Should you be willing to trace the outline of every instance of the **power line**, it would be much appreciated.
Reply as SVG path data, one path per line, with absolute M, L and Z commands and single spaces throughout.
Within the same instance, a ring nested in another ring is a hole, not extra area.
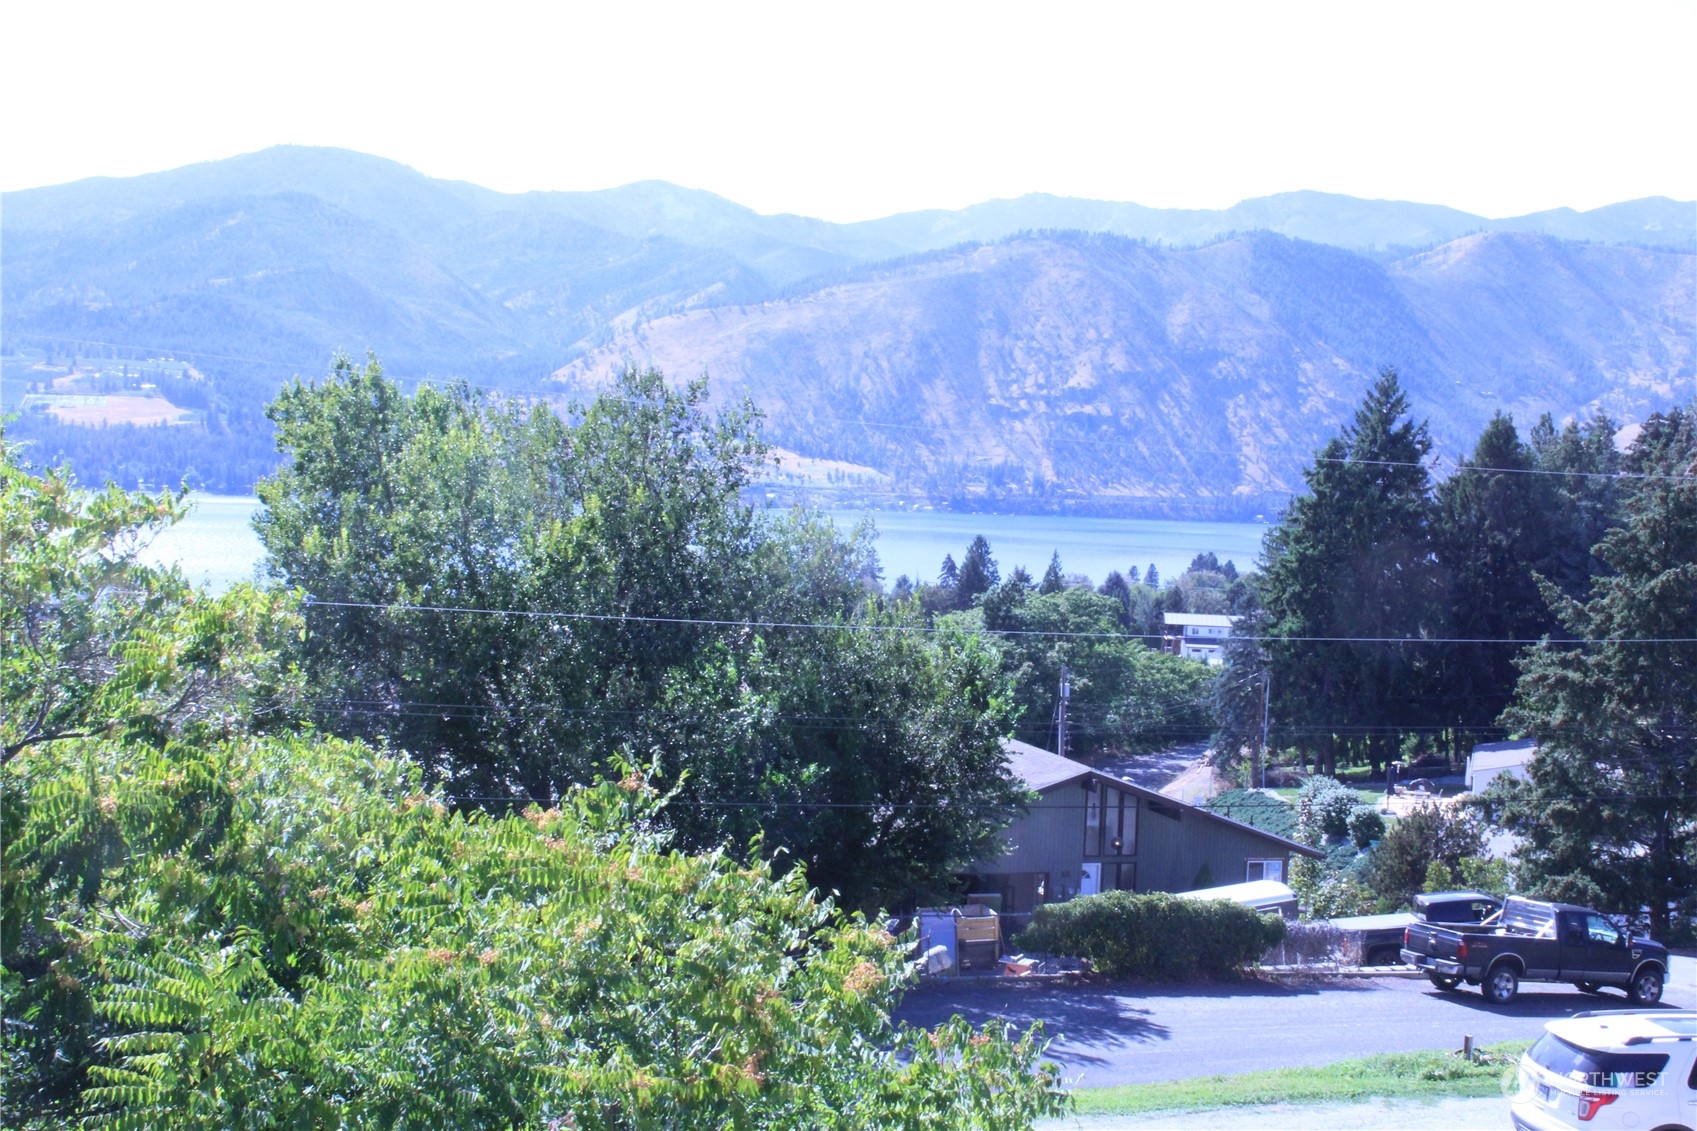
M 666 807 L 692 809 L 757 809 L 923 811 L 943 809 L 962 810 L 967 807 L 965 801 L 925 802 L 863 802 L 787 801 L 751 799 L 681 800 L 675 797 L 666 801 Z M 1541 800 L 1583 802 L 1660 802 L 1690 800 L 1697 794 L 1677 793 L 1673 794 L 1598 794 L 1540 795 Z M 522 794 L 444 794 L 437 795 L 448 802 L 498 802 L 512 804 L 527 802 L 538 805 L 555 805 L 559 799 L 541 799 Z M 1239 803 L 1218 811 L 1209 809 L 1203 804 L 1193 804 L 1160 794 L 1159 800 L 1191 808 L 1201 809 L 1211 815 L 1247 823 L 1231 816 L 1231 810 L 1246 808 Z M 1089 810 L 1090 804 L 1046 804 L 1044 810 Z M 1158 789 L 1125 782 L 1143 791 L 1159 794 Z M 1095 771 L 1110 779 L 1114 776 L 1103 771 Z
M 776 630 L 887 632 L 1031 637 L 1065 639 L 1163 640 L 1172 638 L 1157 634 L 1025 629 L 1004 629 L 957 625 L 901 625 L 858 622 L 816 622 L 678 617 L 415 604 L 402 602 L 384 603 L 327 600 L 307 597 L 302 606 L 465 615 L 509 616 L 518 618 L 571 620 L 598 623 L 618 623 Z M 1697 637 L 1609 637 L 1570 641 L 1541 638 L 1485 638 L 1283 635 L 1254 638 L 1270 642 L 1396 644 L 1486 644 L 1533 645 L 1543 643 L 1573 646 L 1603 644 L 1697 644 Z

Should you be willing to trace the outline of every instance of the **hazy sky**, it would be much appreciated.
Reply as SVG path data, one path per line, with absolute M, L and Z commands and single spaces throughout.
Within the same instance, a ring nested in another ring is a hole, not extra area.
M 1692 86 L 1697 0 L 1535 2 L 1204 3 L 800 3 L 360 3 L 355 0 L 230 3 L 59 3 L 19 0 L 0 19 L 8 48 L 0 76 L 0 189 L 157 170 L 286 143 L 344 146 L 503 190 L 600 188 L 653 177 L 714 191 L 755 208 L 850 220 L 1039 191 L 1165 206 L 1222 207 L 1244 198 L 1301 188 L 1441 203 L 1496 217 L 1563 205 L 1582 208 L 1653 194 L 1697 199 L 1697 95 Z

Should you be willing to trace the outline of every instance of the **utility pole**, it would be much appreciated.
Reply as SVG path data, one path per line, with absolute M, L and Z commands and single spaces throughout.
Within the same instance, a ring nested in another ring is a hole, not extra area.
M 1066 665 L 1062 663 L 1059 689 L 1057 754 L 1063 757 L 1067 757 L 1067 713 L 1070 694 L 1070 677 Z
M 1261 739 L 1257 759 L 1257 768 L 1260 788 L 1265 788 L 1265 766 L 1267 750 L 1270 697 L 1270 668 L 1263 671 L 1263 682 L 1264 686 L 1262 728 Z

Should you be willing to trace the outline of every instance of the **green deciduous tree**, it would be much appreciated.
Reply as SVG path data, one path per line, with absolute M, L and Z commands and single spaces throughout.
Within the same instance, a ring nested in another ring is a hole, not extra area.
M 1585 900 L 1610 911 L 1633 912 L 1647 906 L 1654 931 L 1666 931 L 1670 906 L 1689 900 L 1697 885 L 1697 644 L 1697 529 L 1697 406 L 1690 405 L 1647 420 L 1626 462 L 1628 472 L 1649 477 L 1631 481 L 1623 525 L 1608 532 L 1595 550 L 1610 572 L 1594 579 L 1594 596 L 1583 602 L 1564 597 L 1552 583 L 1545 591 L 1575 642 L 1549 641 L 1528 654 L 1506 721 L 1539 743 L 1528 782 L 1505 782 L 1497 795 L 1497 820 L 1523 837 L 1519 869 L 1522 886 L 1545 894 Z
M 1000 634 L 998 643 L 1020 713 L 1017 734 L 1036 745 L 1053 747 L 1055 712 L 1062 664 L 1071 674 L 1068 751 L 1086 758 L 1103 752 L 1147 749 L 1205 738 L 1213 728 L 1211 709 L 1214 672 L 1205 665 L 1152 650 L 1121 630 L 1123 606 L 1116 600 L 1080 586 L 1035 595 L 1001 585 L 982 599 L 985 628 Z
M 766 451 L 747 411 L 710 412 L 701 382 L 674 391 L 657 372 L 631 369 L 569 421 L 548 410 L 497 406 L 461 388 L 402 397 L 376 366 L 340 362 L 328 381 L 288 388 L 271 411 L 290 464 L 261 487 L 260 529 L 274 573 L 308 592 L 306 636 L 299 649 L 321 724 L 339 734 L 403 748 L 463 804 L 491 808 L 554 800 L 577 783 L 603 776 L 621 751 L 655 762 L 667 786 L 683 785 L 667 817 L 691 848 L 743 842 L 762 829 L 819 883 L 866 909 L 934 894 L 983 849 L 1019 794 L 1000 763 L 999 737 L 1012 723 L 1007 695 L 983 681 L 987 660 L 972 644 L 915 633 L 918 608 L 879 611 L 871 528 L 848 535 L 807 514 L 764 519 L 741 500 Z M 906 807 L 917 796 L 937 799 L 924 810 Z
M 0 444 L 0 546 L 4 547 L 4 570 L 0 577 L 0 686 L 7 708 L 0 722 L 0 763 L 41 744 L 63 739 L 117 735 L 160 741 L 190 729 L 217 728 L 239 713 L 261 707 L 274 713 L 287 693 L 288 674 L 265 649 L 282 599 L 262 597 L 246 586 L 216 601 L 193 591 L 176 571 L 141 567 L 135 557 L 153 534 L 178 520 L 185 509 L 180 496 L 80 491 L 64 472 L 30 475 L 18 466 L 16 448 Z

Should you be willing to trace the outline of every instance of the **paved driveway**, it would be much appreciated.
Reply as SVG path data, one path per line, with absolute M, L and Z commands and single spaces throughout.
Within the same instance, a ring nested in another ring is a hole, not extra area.
M 976 1023 L 1002 1019 L 1024 1026 L 1041 1019 L 1054 1044 L 1050 1052 L 1079 1087 L 1091 1087 L 1319 1064 L 1372 1053 L 1460 1047 L 1465 1033 L 1480 1043 L 1536 1037 L 1544 1021 L 1588 1009 L 1628 1007 L 1621 994 L 1586 995 L 1565 985 L 1526 984 L 1517 1000 L 1505 1008 L 1489 1005 L 1475 989 L 1443 994 L 1422 977 L 1166 986 L 1135 984 L 1064 986 L 1011 979 L 930 983 L 911 992 L 897 1014 L 912 1023 L 932 1025 L 958 1012 Z M 1697 966 L 1691 958 L 1675 958 L 1663 1005 L 1697 1009 Z

